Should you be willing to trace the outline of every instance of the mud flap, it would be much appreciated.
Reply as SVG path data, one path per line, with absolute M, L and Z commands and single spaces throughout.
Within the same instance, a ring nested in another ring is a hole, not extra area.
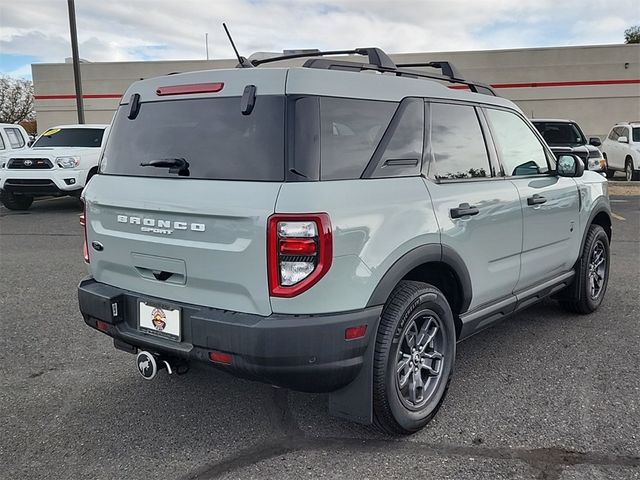
M 363 364 L 357 377 L 350 383 L 344 387 L 331 393 L 329 399 L 329 411 L 331 415 L 365 425 L 369 425 L 373 424 L 373 361 L 375 349 L 375 342 L 376 338 L 373 334 L 363 358 Z

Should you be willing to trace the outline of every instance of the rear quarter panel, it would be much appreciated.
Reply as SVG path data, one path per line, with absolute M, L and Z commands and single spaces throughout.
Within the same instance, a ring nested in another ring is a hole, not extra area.
M 329 313 L 361 309 L 365 307 L 375 288 L 388 269 L 404 254 L 420 245 L 440 242 L 440 237 L 430 198 L 420 177 L 410 178 L 353 180 L 306 183 L 287 183 L 282 186 L 276 206 L 276 213 L 328 213 L 332 222 L 334 256 L 332 266 L 326 275 L 309 290 L 294 298 L 270 298 L 273 312 L 293 314 Z

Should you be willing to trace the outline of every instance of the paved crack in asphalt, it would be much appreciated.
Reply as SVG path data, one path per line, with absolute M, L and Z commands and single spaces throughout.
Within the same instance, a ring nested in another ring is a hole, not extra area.
M 267 442 L 242 450 L 222 461 L 204 466 L 180 478 L 180 480 L 212 480 L 230 472 L 242 469 L 268 459 L 294 452 L 314 450 L 333 449 L 348 450 L 352 452 L 361 452 L 401 450 L 405 453 L 433 456 L 454 456 L 484 458 L 488 459 L 520 461 L 539 471 L 538 480 L 557 480 L 565 467 L 584 464 L 598 466 L 640 467 L 640 456 L 607 454 L 603 453 L 575 451 L 559 448 L 517 449 L 519 448 L 467 446 L 444 444 L 434 444 L 423 442 L 410 442 L 405 440 L 390 438 L 371 439 L 334 437 L 309 437 L 300 429 L 289 408 L 287 390 L 274 388 L 272 404 L 266 405 L 270 419 L 281 434 Z

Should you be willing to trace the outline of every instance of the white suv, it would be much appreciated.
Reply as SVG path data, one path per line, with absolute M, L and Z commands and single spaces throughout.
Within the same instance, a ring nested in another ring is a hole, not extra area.
M 627 181 L 635 181 L 640 180 L 640 122 L 633 122 L 629 123 L 619 123 L 614 126 L 603 143 L 602 148 L 603 154 L 608 164 L 608 168 L 607 177 L 611 179 L 616 171 L 624 171 Z
M 79 196 L 91 176 L 96 173 L 100 153 L 108 132 L 109 125 L 84 124 L 59 126 L 48 129 L 38 138 L 30 149 L 19 150 L 0 156 L 0 200 L 5 207 L 12 210 L 27 210 L 31 205 L 35 196 Z

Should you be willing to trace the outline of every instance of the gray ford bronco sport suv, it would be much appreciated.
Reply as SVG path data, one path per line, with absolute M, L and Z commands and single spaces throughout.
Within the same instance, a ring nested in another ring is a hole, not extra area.
M 365 63 L 311 54 L 302 67 L 254 68 L 260 64 L 284 59 L 242 60 L 237 69 L 194 72 L 142 80 L 129 87 L 116 113 L 99 169 L 84 191 L 85 258 L 91 275 L 79 284 L 79 304 L 86 324 L 112 337 L 116 348 L 137 354 L 137 369 L 149 380 L 161 369 L 181 373 L 193 362 L 206 363 L 240 376 L 306 392 L 328 392 L 331 413 L 362 423 L 374 423 L 388 433 L 414 433 L 430 421 L 444 400 L 454 369 L 457 342 L 552 294 L 568 310 L 584 314 L 596 310 L 603 300 L 608 282 L 611 223 L 606 180 L 570 153 L 556 159 L 535 128 L 512 102 L 494 95 L 491 88 L 462 79 L 446 61 L 419 66 L 439 68 L 442 73 L 395 64 L 379 48 L 337 52 L 366 55 Z

